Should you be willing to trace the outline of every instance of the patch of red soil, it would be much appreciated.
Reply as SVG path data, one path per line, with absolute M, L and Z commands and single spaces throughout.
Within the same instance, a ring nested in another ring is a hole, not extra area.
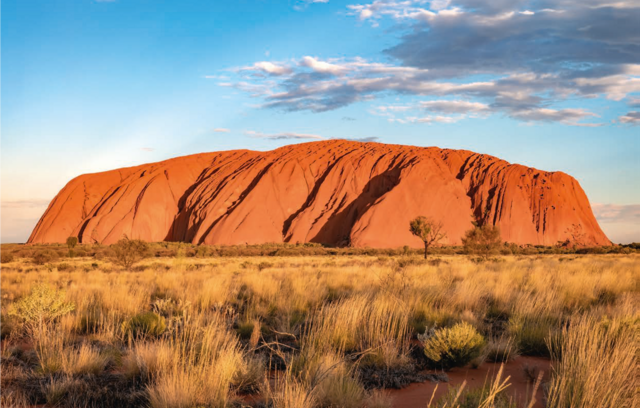
M 477 369 L 470 368 L 455 368 L 448 372 L 449 382 L 436 384 L 431 382 L 415 383 L 406 388 L 399 390 L 390 390 L 390 394 L 394 399 L 394 408 L 425 408 L 433 396 L 433 403 L 446 394 L 450 387 L 458 386 L 466 381 L 465 389 L 469 390 L 483 387 L 483 385 L 491 383 L 499 371 L 501 364 L 485 363 Z M 544 371 L 543 383 L 549 380 L 551 368 L 551 363 L 549 359 L 536 357 L 521 357 L 505 364 L 502 377 L 502 381 L 508 377 L 510 386 L 504 391 L 517 402 L 519 406 L 524 406 L 530 400 L 533 389 L 533 384 L 525 371 L 525 367 L 529 367 L 537 375 L 538 371 Z M 535 408 L 544 408 L 542 387 L 538 387 Z

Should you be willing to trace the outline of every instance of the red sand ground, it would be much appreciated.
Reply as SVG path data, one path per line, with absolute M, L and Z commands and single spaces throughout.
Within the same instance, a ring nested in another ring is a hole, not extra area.
M 475 219 L 499 226 L 504 241 L 520 244 L 552 245 L 565 240 L 589 246 L 610 244 L 594 218 L 588 199 L 576 180 L 563 172 L 546 172 L 507 162 L 491 156 L 460 150 L 330 140 L 287 146 L 268 152 L 242 150 L 192 155 L 140 166 L 80 176 L 69 182 L 50 204 L 31 235 L 28 243 L 62 243 L 70 236 L 78 236 L 81 242 L 111 244 L 124 236 L 151 241 L 183 241 L 198 244 L 256 244 L 268 242 L 314 242 L 361 247 L 380 247 L 421 246 L 421 241 L 409 233 L 408 221 L 421 214 L 443 222 L 447 236 L 443 244 L 460 244 L 462 236 Z
M 436 384 L 431 382 L 415 383 L 406 388 L 399 390 L 391 390 L 390 394 L 394 399 L 394 408 L 426 408 L 437 386 L 437 390 L 434 399 L 434 403 L 448 391 L 449 387 L 458 386 L 467 381 L 465 389 L 481 388 L 485 383 L 489 383 L 494 379 L 500 368 L 500 364 L 485 363 L 477 369 L 467 368 L 455 368 L 448 372 L 449 382 Z M 551 369 L 550 360 L 536 357 L 520 357 L 513 361 L 505 364 L 502 379 L 510 375 L 510 385 L 506 391 L 507 395 L 514 398 L 521 407 L 530 400 L 533 388 L 533 384 L 529 382 L 523 368 L 524 366 L 535 367 L 544 372 L 543 382 L 548 381 Z M 543 392 L 541 386 L 536 395 L 536 408 L 543 408 Z

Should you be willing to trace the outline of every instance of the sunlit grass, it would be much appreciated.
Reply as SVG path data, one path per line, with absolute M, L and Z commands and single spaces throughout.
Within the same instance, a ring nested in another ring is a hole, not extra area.
M 549 383 L 542 386 L 548 390 L 548 407 L 632 407 L 636 403 L 637 376 L 629 376 L 637 363 L 638 302 L 640 289 L 640 257 L 636 255 L 574 256 L 568 259 L 557 256 L 509 256 L 479 264 L 461 256 L 439 256 L 437 263 L 404 256 L 339 256 L 203 258 L 158 258 L 145 260 L 132 271 L 121 270 L 105 260 L 78 257 L 64 261 L 65 266 L 35 265 L 20 257 L 3 266 L 1 283 L 3 354 L 11 344 L 32 347 L 34 356 L 24 353 L 10 357 L 23 360 L 27 368 L 3 368 L 3 391 L 17 407 L 25 398 L 24 378 L 40 378 L 40 397 L 68 408 L 82 399 L 77 390 L 93 390 L 88 379 L 117 378 L 147 406 L 162 408 L 202 406 L 232 407 L 243 393 L 258 393 L 275 407 L 391 407 L 390 396 L 364 389 L 360 371 L 364 366 L 380 373 L 412 366 L 411 345 L 426 331 L 449 333 L 445 329 L 460 327 L 480 335 L 478 361 L 504 362 L 522 355 L 553 356 L 555 366 Z M 42 282 L 61 292 L 74 310 L 47 323 L 37 336 L 24 329 L 24 323 L 5 313 L 11 305 L 30 294 Z M 465 401 L 487 400 L 493 391 L 467 390 L 458 397 L 451 395 L 438 406 L 467 406 Z M 164 322 L 161 331 L 133 333 L 130 324 L 153 312 L 155 321 Z M 508 407 L 511 403 L 502 389 L 493 396 Z M 276 359 L 286 366 L 273 373 Z

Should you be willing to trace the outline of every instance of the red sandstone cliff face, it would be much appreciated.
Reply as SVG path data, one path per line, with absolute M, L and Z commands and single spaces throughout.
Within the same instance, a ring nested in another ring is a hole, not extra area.
M 252 244 L 268 242 L 318 242 L 327 244 L 378 247 L 421 246 L 421 242 L 409 233 L 409 220 L 421 214 L 443 221 L 447 235 L 446 244 L 460 244 L 462 235 L 476 221 L 498 225 L 505 241 L 521 244 L 553 245 L 567 239 L 580 245 L 609 245 L 609 241 L 597 224 L 586 196 L 576 180 L 562 172 L 544 172 L 467 151 L 332 140 L 287 146 L 268 152 L 234 151 L 193 155 L 140 166 L 80 176 L 69 182 L 51 203 L 32 233 L 28 243 L 64 242 L 68 236 L 78 236 L 81 242 L 110 244 L 125 236 L 151 241 L 184 241 L 200 244 Z

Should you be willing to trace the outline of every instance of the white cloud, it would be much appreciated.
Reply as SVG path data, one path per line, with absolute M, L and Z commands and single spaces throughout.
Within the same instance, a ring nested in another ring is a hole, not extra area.
M 363 20 L 379 21 L 384 18 L 392 18 L 399 26 L 407 29 L 397 44 L 384 52 L 395 59 L 388 63 L 369 61 L 359 57 L 328 59 L 306 56 L 297 61 L 277 62 L 262 61 L 236 70 L 239 78 L 219 84 L 234 87 L 262 99 L 261 107 L 295 111 L 323 112 L 392 94 L 422 96 L 439 100 L 423 101 L 423 110 L 441 115 L 412 115 L 429 122 L 461 120 L 454 113 L 466 117 L 482 117 L 498 113 L 527 123 L 554 122 L 575 126 L 600 126 L 595 121 L 599 114 L 582 107 L 564 109 L 558 107 L 563 101 L 602 98 L 618 101 L 640 91 L 640 33 L 637 27 L 640 9 L 633 1 L 571 0 L 376 0 L 369 3 L 348 5 L 349 13 Z M 636 108 L 618 119 L 619 123 L 634 123 Z M 407 122 L 409 118 L 389 117 L 394 120 Z M 389 115 L 391 111 L 374 110 L 378 114 Z
M 421 123 L 430 124 L 434 123 L 451 124 L 455 123 L 465 118 L 466 117 L 462 115 L 456 116 L 431 115 L 428 116 L 420 117 L 409 117 L 405 119 L 402 123 Z
M 253 66 L 240 68 L 240 70 L 251 71 L 260 71 L 264 73 L 276 76 L 285 75 L 291 73 L 291 69 L 285 65 L 280 63 L 265 61 L 260 61 L 253 64 Z
M 317 140 L 324 140 L 325 138 L 321 136 L 313 134 L 297 133 L 291 132 L 287 132 L 271 134 L 267 134 L 260 132 L 250 130 L 245 132 L 246 135 L 251 137 L 272 140 L 302 140 L 306 139 Z
M 441 99 L 421 102 L 422 108 L 428 111 L 447 114 L 456 113 L 476 116 L 484 116 L 499 112 L 505 113 L 512 118 L 529 122 L 558 122 L 570 125 L 595 125 L 579 121 L 597 117 L 595 113 L 582 109 L 553 109 L 541 94 L 546 92 L 557 100 L 574 95 L 592 96 L 595 91 L 593 83 L 581 88 L 576 79 L 567 80 L 557 74 L 526 72 L 509 74 L 482 81 L 458 82 L 441 80 L 438 74 L 426 69 L 399 66 L 367 61 L 361 58 L 325 61 L 311 57 L 305 57 L 297 63 L 293 62 L 289 67 L 292 72 L 276 81 L 258 79 L 248 83 L 249 78 L 224 85 L 247 91 L 264 99 L 263 107 L 276 108 L 292 111 L 307 110 L 319 112 L 335 109 L 360 101 L 374 99 L 377 94 L 392 91 L 397 93 L 435 97 L 456 97 L 456 99 Z M 388 106 L 376 108 L 378 114 L 410 109 L 410 107 Z M 619 89 L 623 87 L 614 81 L 602 81 L 598 92 L 619 92 L 603 85 L 607 83 Z M 308 67 L 321 76 L 313 76 L 306 72 Z M 251 67 L 246 67 L 241 70 L 251 75 Z M 429 116 L 430 123 L 436 120 Z
M 315 72 L 335 75 L 339 75 L 347 71 L 349 69 L 346 67 L 329 63 L 310 56 L 305 56 L 299 63 L 300 66 L 311 68 Z
M 604 94 L 609 99 L 619 101 L 623 99 L 631 93 L 640 92 L 640 77 L 633 75 L 613 75 L 595 78 L 576 78 L 575 83 L 586 95 L 593 95 Z M 627 67 L 628 72 L 635 73 L 635 67 Z
M 230 132 L 230 130 L 225 128 L 217 128 L 213 129 L 214 132 L 221 133 L 226 133 Z

